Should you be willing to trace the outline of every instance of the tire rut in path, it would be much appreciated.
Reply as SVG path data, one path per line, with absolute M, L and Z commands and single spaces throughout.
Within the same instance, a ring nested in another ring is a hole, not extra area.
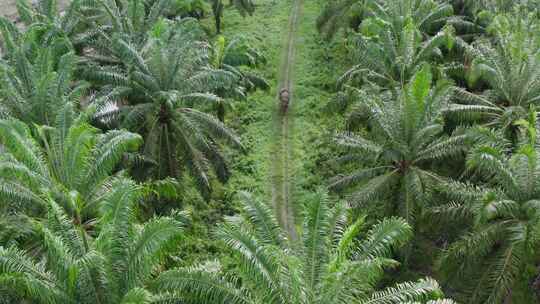
M 275 148 L 272 154 L 272 203 L 281 226 L 288 234 L 289 240 L 294 241 L 298 239 L 298 233 L 296 229 L 294 213 L 295 209 L 291 200 L 291 193 L 290 189 L 292 175 L 290 171 L 291 151 L 292 148 L 290 143 L 291 135 L 292 109 L 294 98 L 293 71 L 296 47 L 296 36 L 298 27 L 298 23 L 302 9 L 302 0 L 293 0 L 293 9 L 289 18 L 288 33 L 282 58 L 280 70 L 280 78 L 276 100 L 277 108 L 276 112 L 275 125 L 276 138 L 275 139 Z M 288 110 L 283 113 L 280 112 L 279 92 L 283 88 L 289 90 L 289 105 Z

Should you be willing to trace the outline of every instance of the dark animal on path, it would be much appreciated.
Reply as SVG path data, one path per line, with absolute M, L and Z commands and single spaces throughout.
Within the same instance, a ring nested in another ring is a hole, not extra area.
M 284 88 L 280 90 L 279 95 L 280 104 L 281 112 L 284 113 L 288 110 L 290 94 L 288 90 Z

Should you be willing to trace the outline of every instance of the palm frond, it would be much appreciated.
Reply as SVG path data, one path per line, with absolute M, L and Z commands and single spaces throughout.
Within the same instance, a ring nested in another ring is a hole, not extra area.
M 246 192 L 241 193 L 243 204 L 243 208 L 251 224 L 258 234 L 257 236 L 260 241 L 265 242 L 262 244 L 274 245 L 278 246 L 283 244 L 284 240 L 278 223 L 271 208 L 253 197 L 252 195 Z
M 190 303 L 197 301 L 208 303 L 212 303 L 251 304 L 251 300 L 244 290 L 237 288 L 235 282 L 224 281 L 218 275 L 195 268 L 190 268 L 186 269 L 178 269 L 166 271 L 159 276 L 153 285 L 155 289 L 169 291 L 168 295 L 163 296 L 164 300 L 157 303 L 170 303 L 176 300 L 187 301 Z
M 368 299 L 359 301 L 363 304 L 374 304 L 378 303 L 383 304 L 401 303 L 418 300 L 422 301 L 434 299 L 441 297 L 442 293 L 437 282 L 430 278 L 426 278 L 414 283 L 404 283 L 398 284 L 394 287 L 390 287 L 382 291 L 376 292 Z
M 382 220 L 370 229 L 365 240 L 361 242 L 355 254 L 355 258 L 360 260 L 382 258 L 390 258 L 392 253 L 397 249 L 404 245 L 411 239 L 413 234 L 411 226 L 403 219 L 394 217 Z

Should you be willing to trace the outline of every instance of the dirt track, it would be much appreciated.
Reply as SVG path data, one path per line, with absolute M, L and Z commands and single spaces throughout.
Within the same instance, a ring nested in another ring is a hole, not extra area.
M 278 114 L 276 129 L 277 134 L 276 141 L 275 153 L 273 153 L 273 160 L 272 201 L 281 226 L 287 231 L 291 240 L 294 241 L 298 239 L 298 234 L 296 228 L 294 208 L 290 195 L 291 172 L 289 164 L 291 160 L 290 130 L 291 128 L 290 123 L 293 103 L 294 99 L 293 72 L 295 58 L 297 27 L 298 29 L 298 21 L 301 15 L 303 0 L 293 0 L 293 9 L 289 18 L 288 33 L 280 69 L 280 78 L 278 91 L 284 88 L 288 90 L 290 95 L 289 104 L 289 110 L 282 114 Z M 276 95 L 276 104 L 278 104 L 279 97 Z M 277 113 L 281 113 L 278 106 Z

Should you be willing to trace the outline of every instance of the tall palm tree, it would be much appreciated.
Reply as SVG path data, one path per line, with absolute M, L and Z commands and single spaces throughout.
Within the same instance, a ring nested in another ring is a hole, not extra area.
M 115 95 L 121 102 L 113 106 L 111 111 L 101 112 L 101 116 L 114 121 L 120 121 L 120 125 L 142 134 L 145 139 L 144 155 L 158 163 L 151 172 L 145 171 L 143 175 L 162 178 L 171 176 L 181 178 L 187 172 L 194 178 L 196 185 L 203 196 L 208 199 L 211 192 L 211 181 L 214 175 L 222 182 L 226 182 L 229 176 L 229 171 L 221 148 L 223 144 L 238 148 L 240 143 L 236 135 L 218 120 L 204 112 L 222 100 L 212 93 L 220 88 L 232 86 L 236 79 L 233 72 L 213 69 L 209 63 L 208 45 L 200 40 L 193 28 L 198 26 L 190 21 L 160 24 L 160 30 L 156 30 L 152 39 L 140 50 L 128 42 L 118 37 L 112 40 L 112 46 L 119 58 L 123 58 L 123 66 L 103 66 L 91 65 L 87 68 L 86 77 L 97 84 L 103 83 L 104 95 Z
M 158 269 L 165 254 L 175 247 L 182 233 L 182 223 L 173 217 L 163 217 L 155 218 L 144 224 L 138 224 L 135 220 L 136 206 L 142 195 L 141 188 L 128 179 L 119 178 L 111 183 L 111 190 L 106 195 L 106 203 L 101 205 L 98 231 L 94 237 L 89 237 L 51 197 L 45 198 L 48 214 L 46 221 L 38 225 L 37 229 L 44 246 L 44 256 L 35 256 L 31 253 L 14 247 L 4 248 L 0 246 L 0 279 L 10 295 L 34 303 L 50 304 L 54 303 L 83 304 L 153 303 L 160 295 L 150 293 L 146 286 Z
M 220 121 L 224 123 L 226 104 L 224 99 L 231 98 L 238 98 L 245 99 L 248 92 L 258 89 L 269 89 L 269 83 L 263 78 L 248 70 L 248 68 L 253 68 L 266 61 L 261 52 L 250 45 L 246 38 L 240 37 L 236 37 L 230 40 L 226 40 L 224 36 L 218 36 L 211 49 L 210 58 L 211 67 L 214 69 L 227 71 L 235 76 L 235 80 L 230 87 L 223 87 L 216 90 L 216 95 L 222 98 L 217 105 L 217 116 Z
M 521 119 L 526 118 L 529 106 L 540 103 L 540 41 L 536 34 L 540 29 L 540 24 L 533 18 L 529 19 L 521 16 L 497 17 L 492 26 L 495 41 L 479 40 L 470 50 L 473 61 L 471 71 L 470 81 L 474 83 L 480 80 L 486 83 L 488 88 L 481 93 L 471 92 L 461 88 L 456 88 L 456 102 L 446 110 L 447 114 L 458 118 L 463 121 L 476 121 L 483 122 L 490 126 L 501 128 L 506 131 L 509 138 L 513 137 L 516 129 L 514 123 Z
M 479 186 L 458 184 L 447 189 L 454 200 L 451 204 L 439 207 L 435 210 L 449 219 L 466 218 L 471 224 L 464 235 L 446 250 L 442 258 L 442 267 L 448 278 L 457 281 L 469 303 L 509 303 L 513 298 L 516 303 L 530 303 L 525 300 L 518 301 L 521 291 L 531 296 L 529 283 L 538 275 L 536 266 L 540 261 L 538 254 L 540 247 L 540 149 L 538 143 L 538 129 L 535 111 L 531 111 L 528 121 L 520 121 L 520 133 L 521 145 L 515 150 L 499 131 L 482 131 L 478 137 L 479 143 L 467 157 L 467 168 L 469 175 L 479 182 Z
M 71 105 L 67 104 L 58 114 L 56 128 L 45 126 L 32 129 L 18 120 L 0 120 L 0 142 L 4 150 L 0 158 L 0 200 L 12 209 L 25 211 L 30 215 L 41 216 L 47 204 L 47 197 L 51 196 L 76 222 L 84 223 L 95 218 L 106 193 L 111 190 L 111 180 L 120 173 L 116 173 L 125 154 L 129 152 L 135 152 L 142 143 L 141 136 L 122 130 L 114 130 L 103 134 L 98 130 L 88 124 L 88 113 L 76 115 Z
M 254 303 L 398 303 L 419 301 L 423 303 L 440 298 L 442 294 L 437 283 L 428 278 L 413 282 L 406 282 L 378 291 L 377 286 L 386 268 L 396 266 L 397 262 L 391 259 L 393 250 L 406 243 L 412 234 L 412 229 L 404 220 L 397 218 L 387 218 L 366 231 L 364 221 L 360 219 L 351 225 L 346 225 L 345 207 L 339 203 L 332 207 L 323 193 L 316 193 L 305 206 L 302 239 L 293 243 L 285 237 L 287 232 L 282 230 L 270 207 L 247 196 L 242 202 L 243 216 L 229 219 L 216 233 L 234 254 L 237 266 L 232 273 L 221 273 L 219 265 L 211 264 L 185 269 L 174 269 L 162 273 L 155 282 L 154 289 L 167 292 L 169 296 L 162 303 Z M 360 241 L 359 235 L 365 235 Z
M 449 101 L 451 94 L 450 86 L 446 83 L 439 83 L 432 88 L 432 77 L 429 65 L 424 65 L 420 71 L 416 73 L 410 84 L 401 90 L 397 98 L 391 97 L 386 100 L 374 96 L 367 100 L 363 100 L 355 116 L 368 121 L 368 130 L 365 135 L 350 133 L 337 135 L 337 143 L 347 150 L 337 161 L 346 168 L 352 168 L 353 171 L 337 176 L 331 181 L 330 188 L 336 190 L 351 189 L 350 201 L 356 206 L 360 207 L 380 199 L 390 202 L 391 212 L 403 215 L 409 223 L 414 224 L 414 215 L 421 210 L 434 186 L 446 180 L 435 172 L 432 165 L 445 158 L 454 157 L 463 153 L 465 149 L 465 135 L 446 136 L 443 130 L 442 109 Z

